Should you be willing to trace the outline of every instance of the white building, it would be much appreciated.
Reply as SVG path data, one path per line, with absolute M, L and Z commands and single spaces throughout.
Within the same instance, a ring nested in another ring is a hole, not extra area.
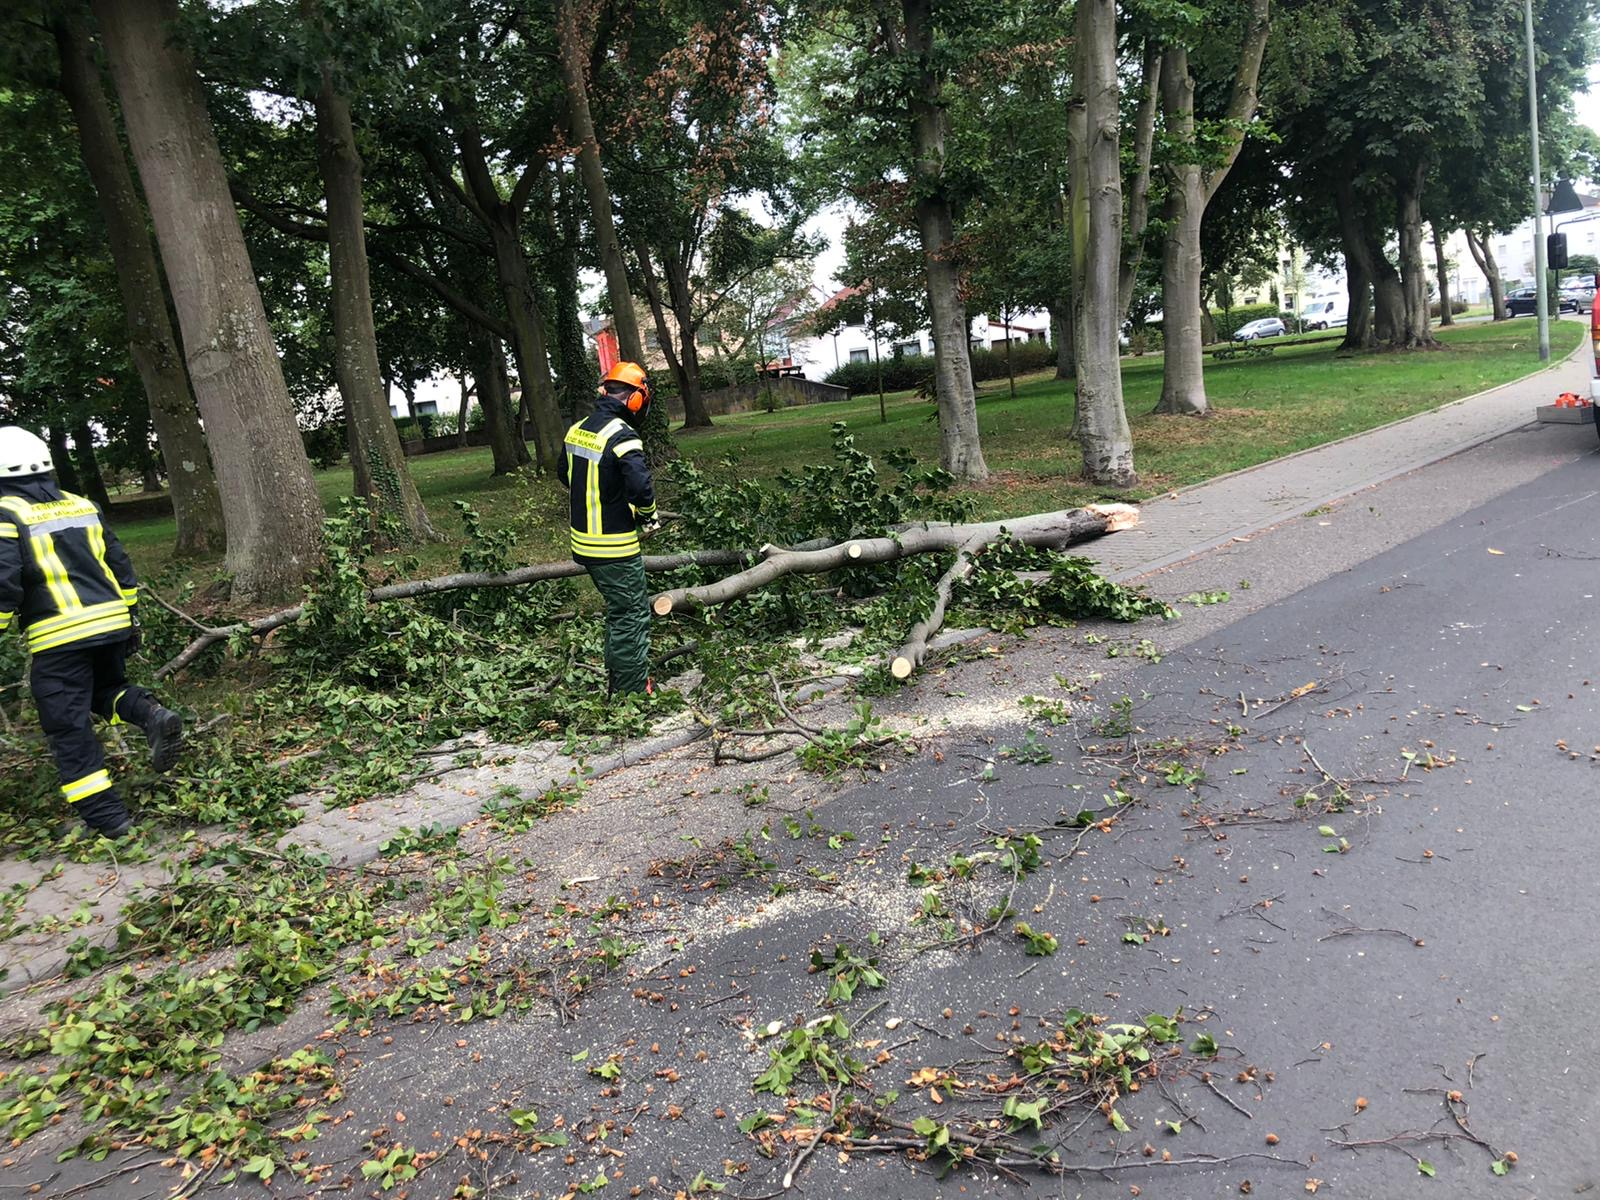
M 932 356 L 933 340 L 931 330 L 923 329 L 904 337 L 873 339 L 871 329 L 864 323 L 845 325 L 824 336 L 790 332 L 791 324 L 800 324 L 812 314 L 795 311 L 776 320 L 765 344 L 777 371 L 802 375 L 809 380 L 820 380 L 847 363 L 868 363 L 877 358 Z M 1015 314 L 1009 323 L 981 314 L 970 318 L 969 341 L 972 349 L 1004 350 L 1008 340 L 1015 344 L 1050 341 L 1050 320 L 1047 312 L 1031 311 Z M 842 289 L 823 299 L 818 310 L 853 294 L 852 289 Z

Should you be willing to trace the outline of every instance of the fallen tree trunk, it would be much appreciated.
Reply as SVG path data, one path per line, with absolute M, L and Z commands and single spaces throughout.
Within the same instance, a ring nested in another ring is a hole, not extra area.
M 369 603 L 416 597 L 469 588 L 514 586 L 583 575 L 585 571 L 581 564 L 569 561 L 530 565 L 501 573 L 461 573 L 379 586 L 366 592 Z M 288 607 L 249 621 L 211 628 L 157 597 L 162 606 L 202 631 L 181 653 L 157 670 L 156 677 L 164 677 L 191 664 L 209 647 L 241 633 L 260 637 L 298 620 L 305 612 L 305 604 Z M 753 552 L 733 549 L 714 549 L 644 557 L 646 572 L 664 572 L 691 566 L 740 566 L 749 560 Z M 828 544 L 825 538 L 804 545 L 808 547 Z
M 906 679 L 924 662 L 928 637 L 942 626 L 954 586 L 969 575 L 972 569 L 974 555 L 987 543 L 970 539 L 960 547 L 955 561 L 938 582 L 935 603 L 930 615 L 917 623 L 909 632 L 905 644 L 891 662 L 891 673 L 895 679 Z
M 890 536 L 854 540 L 818 550 L 776 550 L 751 568 L 712 584 L 658 593 L 651 605 L 656 616 L 693 611 L 735 599 L 790 574 L 817 574 L 851 566 L 888 562 L 916 554 L 965 549 L 968 555 L 1006 534 L 1029 546 L 1058 548 L 1138 524 L 1137 507 L 1112 503 L 980 524 L 927 524 L 909 527 Z

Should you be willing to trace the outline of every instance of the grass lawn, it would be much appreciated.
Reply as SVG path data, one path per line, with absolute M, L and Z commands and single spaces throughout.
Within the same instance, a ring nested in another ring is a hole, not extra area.
M 1269 359 L 1206 360 L 1206 380 L 1213 413 L 1202 420 L 1151 416 L 1161 387 L 1161 357 L 1124 360 L 1124 387 L 1141 485 L 1127 498 L 1139 499 L 1359 432 L 1525 375 L 1538 365 L 1531 320 L 1445 328 L 1440 352 L 1338 356 L 1336 342 L 1282 343 Z M 1103 495 L 1080 480 L 1077 446 L 1067 437 L 1075 409 L 1072 385 L 1041 374 L 1019 379 L 1015 400 L 1003 380 L 983 386 L 977 401 L 983 450 L 994 477 L 973 490 L 982 517 L 1001 517 L 1068 506 Z M 862 448 L 875 455 L 902 445 L 928 463 L 938 462 L 938 433 L 931 403 L 902 392 L 887 398 L 887 423 L 880 423 L 877 398 L 721 418 L 713 430 L 678 437 L 682 453 L 708 471 L 728 459 L 732 470 L 761 479 L 829 457 L 831 422 L 846 420 Z M 409 460 L 419 490 L 440 528 L 452 534 L 461 527 L 450 502 L 463 499 L 484 514 L 490 524 L 519 528 L 518 554 L 526 561 L 565 557 L 565 497 L 554 487 L 532 479 L 491 477 L 489 449 L 475 448 Z M 168 566 L 173 528 L 170 517 L 117 520 L 113 522 L 143 575 L 153 576 Z M 350 489 L 350 472 L 344 466 L 317 474 L 319 491 L 330 506 Z M 1552 323 L 1552 353 L 1558 358 L 1572 350 L 1585 331 L 1578 320 Z M 418 551 L 419 568 L 429 573 L 454 566 L 456 549 L 445 543 Z

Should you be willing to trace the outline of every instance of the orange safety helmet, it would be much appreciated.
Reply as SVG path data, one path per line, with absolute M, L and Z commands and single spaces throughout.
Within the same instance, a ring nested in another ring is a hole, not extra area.
M 651 403 L 652 395 L 647 373 L 641 365 L 630 361 L 621 361 L 606 372 L 601 381 L 601 391 L 616 396 L 631 415 L 641 415 Z M 615 388 L 605 386 L 610 384 L 621 385 Z

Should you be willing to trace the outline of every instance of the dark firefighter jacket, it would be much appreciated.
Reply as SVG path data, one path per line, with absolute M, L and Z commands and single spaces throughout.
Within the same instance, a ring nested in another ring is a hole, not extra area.
M 621 403 L 603 394 L 597 401 L 594 413 L 568 429 L 558 467 L 561 480 L 569 485 L 572 554 L 576 560 L 617 560 L 642 553 L 636 522 L 654 516 L 656 509 L 652 480 L 639 434 L 627 420 Z
M 46 477 L 0 481 L 0 631 L 6 630 L 17 617 L 33 654 L 71 646 L 107 643 L 127 638 L 137 600 L 137 581 L 130 560 L 113 533 L 102 524 L 98 508 L 88 500 L 62 491 Z

